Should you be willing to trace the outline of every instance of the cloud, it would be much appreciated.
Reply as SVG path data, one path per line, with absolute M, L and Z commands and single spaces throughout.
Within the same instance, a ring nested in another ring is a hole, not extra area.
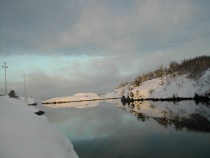
M 193 41 L 188 44 L 165 48 L 154 49 L 168 43 L 188 37 L 205 33 L 209 31 L 209 20 L 203 20 L 209 13 L 209 0 L 196 1 L 196 0 L 177 1 L 153 0 L 141 1 L 129 0 L 79 0 L 65 0 L 61 1 L 53 0 L 21 0 L 17 1 L 7 0 L 1 0 L 0 11 L 0 62 L 7 61 L 9 68 L 8 76 L 12 77 L 21 76 L 25 73 L 44 72 L 44 74 L 36 77 L 31 77 L 27 79 L 28 93 L 37 98 L 68 95 L 79 92 L 93 92 L 104 93 L 110 91 L 123 81 L 132 81 L 136 76 L 153 70 L 161 65 L 167 66 L 170 60 L 179 60 L 200 55 L 209 54 L 209 38 Z M 66 67 L 70 67 L 68 70 L 48 73 L 51 70 L 60 70 Z M 13 83 L 12 87 L 18 88 L 17 84 L 23 84 L 18 81 Z M 0 76 L 2 83 L 5 79 Z M 22 87 L 17 91 L 23 92 Z
M 72 1 L 65 1 L 59 2 L 55 0 L 51 1 L 41 1 L 23 0 L 16 2 L 3 0 L 0 19 L 2 21 L 1 30 L 1 41 L 3 50 L 9 50 L 13 53 L 30 52 L 42 53 L 68 50 L 74 47 L 78 47 L 94 43 L 105 40 L 128 35 L 143 31 L 147 29 L 165 25 L 178 24 L 190 19 L 194 18 L 194 13 L 197 7 L 189 2 L 191 1 L 168 1 L 166 2 L 162 0 L 148 1 L 116 1 L 114 6 L 112 1 L 105 1 L 107 2 L 93 0 L 77 2 L 76 0 Z M 130 44 L 123 43 L 120 47 L 124 46 L 123 48 L 130 46 Z M 97 51 L 97 53 L 104 53 L 102 48 L 102 50 Z M 91 51 L 90 54 L 96 53 L 95 51 Z M 135 39 L 131 41 L 136 44 Z

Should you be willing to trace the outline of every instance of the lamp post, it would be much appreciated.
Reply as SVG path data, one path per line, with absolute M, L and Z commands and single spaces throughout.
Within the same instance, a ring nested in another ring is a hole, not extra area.
M 7 88 L 6 75 L 6 70 L 8 67 L 7 65 L 6 67 L 6 62 L 4 62 L 4 66 L 1 67 L 5 69 L 5 95 L 7 95 Z

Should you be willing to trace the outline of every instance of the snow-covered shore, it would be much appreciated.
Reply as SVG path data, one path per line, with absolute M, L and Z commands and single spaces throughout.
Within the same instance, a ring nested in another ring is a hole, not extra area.
M 202 95 L 209 94 L 210 92 L 210 69 L 209 69 L 205 71 L 205 73 L 197 80 L 193 80 L 186 77 L 186 75 L 177 75 L 175 76 L 171 74 L 170 75 L 166 75 L 163 77 L 149 80 L 142 83 L 138 86 L 136 86 L 133 84 L 129 84 L 123 87 L 117 89 L 112 92 L 106 94 L 102 96 L 99 96 L 95 93 L 79 93 L 72 96 L 54 98 L 43 101 L 46 107 L 47 106 L 55 108 L 66 107 L 85 108 L 90 107 L 97 106 L 99 102 L 108 98 L 121 98 L 123 95 L 127 97 L 128 95 L 134 99 L 144 98 L 170 98 L 174 96 L 177 97 L 194 97 L 195 93 Z M 62 104 L 57 104 L 57 103 L 61 103 Z
M 39 110 L 33 107 L 29 107 L 23 100 L 15 99 L 2 96 L 0 98 L 0 152 L 2 158 L 9 158 L 13 157 L 18 158 L 48 158 L 46 157 L 55 158 L 76 158 L 78 157 L 73 148 L 73 146 L 65 136 L 51 124 L 47 120 L 44 116 L 39 116 L 33 113 Z
M 46 106 L 54 108 L 72 107 L 77 108 L 88 108 L 97 106 L 99 103 L 99 102 L 104 100 L 111 99 L 115 98 L 115 96 L 109 95 L 111 96 L 107 95 L 99 96 L 99 95 L 95 93 L 90 92 L 88 93 L 78 93 L 71 96 L 61 97 L 53 98 L 43 101 L 42 103 Z

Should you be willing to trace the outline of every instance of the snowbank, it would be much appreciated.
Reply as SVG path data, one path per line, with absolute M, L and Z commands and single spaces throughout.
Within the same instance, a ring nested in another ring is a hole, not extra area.
M 28 107 L 26 103 L 21 100 L 4 97 L 0 97 L 0 140 L 1 140 L 0 145 L 0 149 L 1 157 L 5 158 L 9 158 L 13 157 L 18 158 L 51 158 L 76 158 L 78 157 L 74 150 L 72 145 L 66 137 L 59 131 L 55 128 L 45 119 L 33 113 L 38 110 L 33 107 Z

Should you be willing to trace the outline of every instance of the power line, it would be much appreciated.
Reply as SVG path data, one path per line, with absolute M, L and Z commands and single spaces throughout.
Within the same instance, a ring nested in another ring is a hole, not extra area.
M 120 56 L 109 59 L 103 59 L 99 61 L 97 60 L 94 62 L 88 62 L 82 65 L 81 64 L 77 65 L 73 65 L 66 67 L 55 69 L 49 70 L 42 73 L 33 73 L 26 75 L 28 76 L 32 76 L 43 75 L 47 73 L 49 73 L 61 71 L 71 69 L 76 67 L 78 67 L 76 68 L 81 67 L 89 65 L 102 63 L 110 61 L 119 59 L 125 57 L 134 56 L 132 55 L 137 55 L 137 54 L 151 51 L 159 49 L 161 49 L 175 45 L 181 44 L 184 43 L 195 40 L 205 37 L 209 36 L 209 33 L 205 34 L 204 34 L 196 36 L 186 38 L 179 40 L 174 41 L 166 43 L 166 44 L 155 47 L 151 47 L 146 49 L 142 49 L 141 48 L 142 52 L 138 52 L 141 50 L 139 49 L 130 51 L 129 54 L 125 54 Z M 20 76 L 21 78 L 23 77 L 21 76 Z
M 88 62 L 82 65 L 73 65 L 66 67 L 54 69 L 46 71 L 42 73 L 32 73 L 27 75 L 26 77 L 36 76 L 43 75 L 49 73 L 56 72 L 60 71 L 67 70 L 77 67 L 77 68 L 80 67 L 87 66 L 89 65 L 102 63 L 111 61 L 126 57 L 132 56 L 134 55 L 138 55 L 138 54 L 152 51 L 169 47 L 181 44 L 192 41 L 203 38 L 210 36 L 210 32 L 207 33 L 203 34 L 202 34 L 195 36 L 185 38 L 177 40 L 170 42 L 157 46 L 144 49 L 140 49 L 134 50 L 129 52 L 129 54 L 120 55 L 120 56 L 108 59 L 96 60 L 98 61 L 92 62 Z M 13 79 L 12 78 L 8 80 L 15 80 L 19 78 L 17 77 Z M 141 52 L 138 51 L 142 50 L 141 51 Z M 22 76 L 19 77 L 22 78 Z
M 94 62 L 94 60 L 89 62 L 92 62 L 90 63 Z M 114 58 L 116 57 L 112 57 L 110 58 Z M 95 61 L 99 61 L 97 60 L 99 59 L 95 60 Z M 140 48 L 136 49 L 139 50 L 139 49 Z M 129 51 L 131 50 L 126 50 Z M 49 65 L 48 68 L 50 67 Z M 86 61 L 85 63 L 87 63 Z M 80 66 L 79 64 L 78 66 Z M 103 59 L 102 58 L 102 60 L 103 60 Z M 24 61 L 24 63 L 25 63 L 25 62 Z M 69 66 L 68 65 L 68 67 L 69 67 Z M 53 69 L 54 69 L 54 68 L 53 67 Z
M 209 17 L 201 20 L 194 21 L 197 22 L 204 21 L 205 23 L 208 19 L 209 21 Z M 161 32 L 157 32 L 153 34 L 150 35 L 160 34 L 161 33 L 168 32 L 168 29 L 167 31 Z M 143 35 L 145 36 L 135 37 L 132 38 L 136 38 L 140 38 L 138 39 L 145 37 L 149 35 Z M 25 62 L 21 62 L 25 64 L 26 62 L 30 62 L 28 61 L 23 61 Z M 53 66 L 48 66 L 48 68 L 52 67 Z M 30 71 L 28 68 L 27 71 Z M 34 60 L 33 58 L 33 62 L 34 64 Z M 15 63 L 16 65 L 17 67 L 17 63 Z M 102 61 L 104 59 L 103 57 Z M 14 74 L 14 73 L 15 72 L 11 73 Z M 139 33 L 142 34 L 144 33 Z M 126 50 L 129 51 L 131 50 Z M 9 75 L 11 74 L 10 72 Z M 200 25 L 199 23 L 198 25 Z M 176 26 L 178 26 L 177 24 Z M 156 30 L 155 28 L 154 30 Z M 95 47 L 97 47 L 96 45 Z M 112 58 L 114 58 L 113 56 Z M 54 69 L 56 69 L 55 67 Z M 185 25 L 186 25 L 186 24 L 185 23 Z M 195 26 L 195 25 L 194 24 L 194 26 Z M 165 26 L 165 28 L 166 28 L 166 27 Z M 133 35 L 132 34 L 132 36 L 133 36 Z M 121 38 L 121 37 L 120 36 L 120 38 Z M 122 38 L 123 38 L 123 37 L 122 36 Z M 93 48 L 93 47 L 92 46 L 92 48 Z M 91 62 L 92 62 L 92 61 L 91 60 Z M 85 61 L 85 63 L 86 63 L 86 62 Z M 66 63 L 65 62 L 65 64 L 66 64 Z M 69 66 L 68 65 L 68 67 L 69 67 Z M 80 67 L 80 66 L 79 65 L 79 67 Z M 49 71 L 49 70 L 48 69 L 48 71 Z M 21 77 L 21 76 L 20 75 L 20 77 Z
M 169 30 L 175 28 L 175 29 L 179 28 L 188 27 L 193 27 L 190 25 L 196 26 L 196 25 L 200 25 L 199 21 L 200 22 L 208 22 L 210 18 L 210 17 L 206 17 L 206 18 L 201 19 L 193 21 L 194 22 L 191 22 L 183 24 L 179 24 L 167 26 L 165 26 L 158 28 L 150 30 L 143 32 L 133 34 L 125 36 L 121 36 L 116 38 L 114 38 L 107 40 L 100 41 L 95 43 L 89 44 L 88 45 L 75 48 L 71 48 L 70 51 L 70 52 L 64 53 L 62 53 L 62 55 L 70 53 L 71 51 L 80 51 L 89 49 L 98 47 L 98 45 L 100 45 L 108 43 L 112 41 L 117 41 L 122 39 L 126 39 L 131 37 L 140 38 L 145 37 L 146 35 L 138 37 L 134 37 L 136 36 L 150 33 L 157 31 L 164 30 Z M 33 62 L 39 59 L 38 57 L 36 60 L 32 59 L 33 60 L 27 60 L 27 62 L 33 61 Z M 51 54 L 47 54 L 51 56 L 58 54 L 59 53 L 53 53 Z M 18 64 L 18 60 L 15 64 L 16 65 Z M 199 23 L 197 24 L 195 25 L 195 23 Z M 82 50 L 79 50 L 80 49 L 82 48 Z M 157 33 L 158 32 L 154 33 L 157 34 Z M 159 32 L 162 33 L 164 32 Z M 42 58 L 41 56 L 40 58 Z M 12 66 L 12 63 L 11 64 Z
M 156 32 L 156 33 L 150 35 L 161 34 L 162 33 L 168 32 L 168 30 L 163 32 Z M 147 37 L 148 35 L 140 36 L 140 37 L 134 37 L 134 38 L 143 38 L 143 37 Z M 29 62 L 29 61 L 24 61 L 24 62 L 21 62 L 25 64 L 26 62 Z M 203 20 L 208 20 L 209 18 L 207 18 Z M 52 66 L 48 66 L 48 68 L 52 67 Z M 27 69 L 27 71 L 30 71 L 30 69 Z M 130 50 L 127 50 L 127 51 L 130 51 Z M 17 63 L 16 63 L 16 66 L 17 66 Z M 14 72 L 12 74 L 14 74 Z M 97 47 L 97 46 L 94 46 Z M 34 64 L 34 61 L 33 61 Z M 104 60 L 102 59 L 102 60 Z M 67 64 L 65 63 L 65 64 Z M 205 21 L 206 22 L 206 21 Z M 54 65 L 53 65 L 54 66 Z M 10 74 L 10 73 L 9 74 Z
M 183 39 L 170 42 L 166 43 L 165 45 L 156 47 L 152 47 L 148 49 L 143 49 L 142 48 L 143 52 L 136 52 L 141 50 L 139 49 L 133 50 L 129 52 L 131 54 L 126 54 L 118 56 L 119 57 L 114 57 L 110 59 L 105 60 L 103 59 L 98 61 L 92 62 L 87 62 L 86 64 L 80 65 L 73 65 L 66 67 L 56 70 L 50 70 L 46 72 L 54 72 L 59 71 L 66 70 L 77 67 L 81 67 L 94 64 L 97 64 L 110 61 L 115 60 L 126 57 L 136 55 L 140 53 L 151 51 L 164 48 L 169 47 L 171 46 L 180 44 L 195 40 L 205 37 L 210 36 L 210 32 L 207 32 L 209 33 L 199 35 L 197 36 L 188 37 Z M 36 74 L 28 74 L 28 76 L 32 76 L 42 74 L 44 73 L 36 73 L 38 74 L 34 73 Z M 135 52 L 137 53 L 134 53 Z

